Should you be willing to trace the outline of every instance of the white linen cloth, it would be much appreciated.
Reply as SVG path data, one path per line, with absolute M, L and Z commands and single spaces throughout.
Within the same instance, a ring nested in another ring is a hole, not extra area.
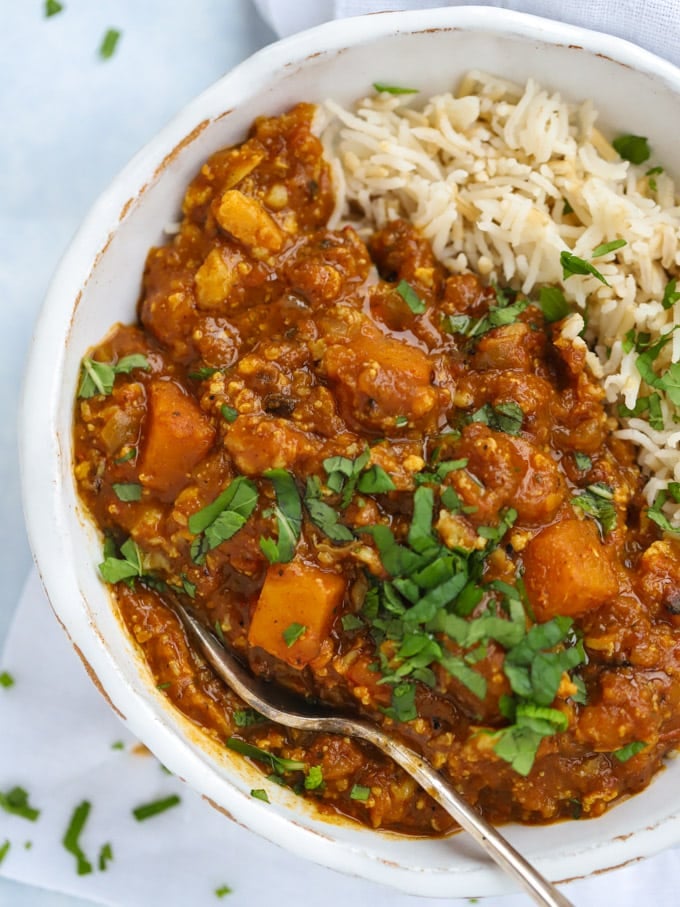
M 328 20 L 372 12 L 471 5 L 490 6 L 538 15 L 617 36 L 633 42 L 680 66 L 680 0 L 475 0 L 467 3 L 462 0 L 377 0 L 253 0 L 262 16 L 280 36 L 286 36 L 302 29 Z
M 51 612 L 34 571 L 28 581 L 0 661 L 0 669 L 14 676 L 15 685 L 0 689 L 0 792 L 22 785 L 42 814 L 35 824 L 0 811 L 0 850 L 6 840 L 11 845 L 0 866 L 0 875 L 116 907 L 177 907 L 219 904 L 254 907 L 270 903 L 280 907 L 344 907 L 348 902 L 369 903 L 374 907 L 405 907 L 468 904 L 468 899 L 424 899 L 402 895 L 368 882 L 336 874 L 294 857 L 225 819 L 175 778 L 167 775 L 153 757 L 139 754 L 134 741 L 92 685 Z M 678 0 L 526 0 L 521 2 L 488 4 L 549 16 L 628 38 L 680 65 L 680 6 Z M 598 907 L 607 901 L 622 907 L 676 904 L 680 869 L 680 849 L 674 848 L 641 863 L 564 887 L 567 895 L 580 907 Z M 265 18 L 281 36 L 335 17 L 379 10 L 442 5 L 434 0 L 406 3 L 389 0 L 254 0 Z M 80 842 L 96 871 L 78 877 L 74 858 L 60 844 L 74 808 L 85 799 L 93 805 Z M 145 822 L 137 823 L 130 814 L 133 807 L 175 793 L 181 796 L 181 805 Z M 522 894 L 484 900 L 485 907 L 519 907 L 528 903 Z M 110 842 L 114 856 L 104 873 L 95 868 L 100 847 Z M 233 891 L 221 901 L 214 893 L 225 884 Z M 12 907 L 0 895 L 0 907 Z

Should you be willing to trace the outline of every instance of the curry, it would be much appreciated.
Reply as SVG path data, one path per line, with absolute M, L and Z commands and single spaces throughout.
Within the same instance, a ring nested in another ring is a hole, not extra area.
M 680 739 L 680 547 L 646 517 L 641 475 L 629 444 L 616 439 L 600 386 L 587 369 L 585 343 L 564 331 L 566 313 L 549 290 L 537 301 L 483 282 L 474 274 L 448 275 L 413 225 L 395 220 L 364 241 L 351 226 L 333 232 L 326 227 L 334 202 L 330 171 L 312 127 L 314 108 L 303 103 L 280 117 L 258 119 L 244 144 L 214 153 L 187 188 L 178 232 L 148 254 L 136 326 L 118 326 L 84 360 L 74 422 L 75 476 L 84 503 L 106 538 L 100 573 L 110 583 L 120 615 L 168 700 L 212 737 L 250 758 L 271 777 L 328 809 L 376 826 L 418 835 L 444 833 L 452 822 L 398 767 L 359 741 L 282 729 L 247 709 L 211 674 L 164 602 L 177 595 L 259 675 L 329 705 L 367 716 L 410 742 L 491 820 L 535 823 L 600 815 L 612 802 L 645 786 Z

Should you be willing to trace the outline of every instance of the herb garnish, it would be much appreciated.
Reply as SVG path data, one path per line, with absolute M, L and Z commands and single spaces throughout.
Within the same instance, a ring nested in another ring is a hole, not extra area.
M 655 176 L 660 174 L 664 172 L 662 166 L 656 166 L 649 169 L 645 174 L 648 178 L 648 183 L 650 190 L 656 192 L 658 188 Z
M 469 338 L 479 337 L 494 328 L 515 323 L 518 319 L 520 314 L 530 305 L 530 300 L 524 298 L 516 299 L 516 292 L 510 288 L 495 287 L 496 297 L 496 306 L 490 306 L 488 313 L 480 318 L 474 319 L 468 315 L 459 315 L 445 316 L 442 322 L 442 329 L 449 333 L 459 333 Z
M 30 805 L 28 792 L 22 787 L 16 786 L 5 793 L 0 792 L 0 806 L 4 811 L 30 821 L 36 821 L 40 815 L 40 811 Z
M 514 400 L 493 405 L 486 403 L 469 417 L 471 422 L 480 422 L 495 430 L 516 436 L 520 433 L 524 417 L 521 407 Z
M 98 867 L 100 871 L 106 871 L 109 862 L 113 860 L 113 855 L 112 846 L 110 843 L 106 843 L 101 847 L 98 859 Z
M 380 93 L 385 92 L 394 95 L 402 95 L 418 93 L 419 89 L 416 89 L 396 86 L 374 81 L 373 86 L 375 91 Z
M 539 304 L 547 323 L 559 322 L 569 314 L 570 308 L 560 288 L 556 287 L 541 287 L 539 294 Z
M 680 298 L 680 292 L 676 291 L 677 279 L 673 277 L 667 284 L 664 290 L 662 302 L 662 306 L 666 310 L 672 307 Z
M 200 381 L 206 380 L 211 377 L 219 371 L 219 369 L 214 367 L 202 367 L 187 373 L 189 378 Z
M 282 469 L 269 469 L 262 475 L 273 483 L 276 499 L 276 506 L 272 509 L 277 521 L 278 535 L 277 541 L 271 538 L 260 538 L 260 547 L 270 563 L 287 563 L 292 560 L 298 540 L 300 536 L 302 520 L 302 506 L 300 497 L 293 475 Z
M 322 770 L 321 766 L 313 765 L 309 769 L 304 782 L 304 786 L 306 790 L 316 790 L 322 787 L 324 783 Z
M 287 772 L 304 770 L 306 766 L 304 762 L 292 760 L 277 756 L 269 751 L 262 749 L 239 738 L 233 736 L 226 739 L 226 746 L 231 749 L 247 757 L 266 764 L 278 775 L 282 775 Z
M 668 518 L 663 512 L 663 508 L 669 499 L 673 500 L 676 503 L 680 503 L 680 482 L 670 482 L 667 488 L 658 492 L 651 507 L 646 510 L 648 518 L 666 532 L 676 533 L 680 532 L 680 526 L 673 526 Z
M 633 741 L 628 744 L 612 752 L 612 754 L 619 762 L 624 763 L 628 761 L 635 755 L 643 750 L 647 747 L 647 743 L 640 741 Z
M 620 136 L 612 141 L 612 145 L 621 158 L 637 165 L 641 164 L 648 160 L 651 153 L 647 138 L 630 134 Z
M 173 794 L 166 797 L 137 807 L 132 810 L 132 814 L 137 821 L 144 821 L 180 804 L 181 798 L 177 795 Z
M 616 509 L 614 505 L 614 489 L 605 483 L 598 482 L 587 486 L 585 491 L 571 498 L 572 505 L 578 507 L 597 521 L 601 528 L 602 534 L 606 535 L 615 528 L 617 520 Z
M 82 359 L 81 372 L 81 379 L 77 394 L 79 398 L 84 399 L 90 398 L 98 394 L 105 395 L 110 395 L 113 389 L 115 378 L 118 374 L 129 374 L 133 369 L 137 368 L 147 371 L 151 368 L 147 358 L 142 354 L 132 354 L 121 359 L 115 364 L 104 363 L 88 358 Z
M 590 457 L 582 452 L 577 451 L 573 453 L 576 466 L 580 471 L 589 471 L 592 467 L 592 461 Z
M 99 54 L 102 59 L 106 60 L 112 57 L 116 50 L 122 33 L 117 29 L 109 28 L 103 37 L 99 50 Z
M 307 626 L 294 622 L 289 625 L 282 633 L 284 640 L 289 648 L 293 646 L 307 631 Z
M 120 501 L 125 502 L 137 502 L 141 500 L 142 492 L 142 488 L 140 484 L 136 483 L 113 483 L 112 486 L 114 492 Z
M 221 414 L 225 420 L 229 423 L 233 423 L 238 417 L 239 413 L 236 409 L 226 404 L 223 404 L 220 409 Z
M 247 727 L 265 720 L 261 714 L 252 708 L 237 709 L 233 714 L 234 722 L 237 727 Z
M 15 683 L 15 679 L 11 674 L 6 671 L 2 671 L 0 674 L 0 687 L 7 688 L 12 687 Z
M 105 559 L 99 565 L 100 574 L 106 583 L 115 584 L 121 581 L 126 581 L 129 585 L 134 579 L 144 575 L 143 556 L 140 548 L 133 539 L 129 537 L 120 548 L 121 557 L 115 557 L 115 547 L 106 543 L 104 549 Z
M 62 841 L 64 848 L 77 859 L 77 875 L 85 875 L 92 872 L 92 865 L 86 857 L 79 843 L 79 838 L 87 820 L 91 809 L 91 804 L 87 801 L 82 801 L 76 808 L 73 813 Z
M 354 540 L 354 535 L 348 527 L 339 522 L 339 514 L 335 509 L 321 500 L 321 484 L 318 476 L 310 476 L 307 480 L 304 503 L 312 522 L 332 541 L 340 543 Z
M 265 789 L 251 789 L 250 794 L 253 798 L 260 800 L 266 803 L 270 803 L 268 795 Z
M 563 281 L 574 275 L 591 275 L 595 277 L 606 286 L 611 286 L 602 274 L 592 263 L 581 258 L 564 249 L 560 254 L 560 261 L 563 271 Z M 592 257 L 599 257 L 609 252 L 619 248 L 626 244 L 626 240 L 616 240 L 614 241 L 597 247 L 594 251 Z
M 11 844 L 9 839 L 6 839 L 0 847 L 0 865 L 1 865 L 10 849 Z
M 366 801 L 370 798 L 371 791 L 370 787 L 357 784 L 354 784 L 350 792 L 350 798 L 353 800 L 362 801 Z
M 367 448 L 363 453 L 353 460 L 343 456 L 334 456 L 324 460 L 323 465 L 327 475 L 327 487 L 334 493 L 341 493 L 340 505 L 341 509 L 346 509 L 349 505 L 356 490 L 369 494 L 386 493 L 396 489 L 394 483 L 387 473 L 377 464 L 369 466 L 370 452 Z
M 411 285 L 406 280 L 401 280 L 397 286 L 396 291 L 406 303 L 413 314 L 423 314 L 426 310 L 426 304 L 418 295 Z
M 232 889 L 227 885 L 223 885 L 216 889 L 214 893 L 217 898 L 222 898 L 231 893 L 232 893 Z
M 48 18 L 52 16 L 57 14 L 63 10 L 63 5 L 57 0 L 46 0 L 45 5 L 45 17 Z
M 253 482 L 243 476 L 237 476 L 215 500 L 189 517 L 188 528 L 196 536 L 191 545 L 191 557 L 195 564 L 202 564 L 208 551 L 213 549 L 236 534 L 245 524 L 257 505 L 258 497 L 257 488 Z

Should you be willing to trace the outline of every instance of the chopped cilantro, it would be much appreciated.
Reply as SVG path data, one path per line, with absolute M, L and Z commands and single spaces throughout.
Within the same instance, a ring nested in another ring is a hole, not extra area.
M 564 249 L 560 254 L 560 261 L 563 271 L 563 279 L 565 280 L 574 275 L 591 275 L 607 286 L 609 286 L 608 282 L 597 268 L 589 262 Z
M 354 614 L 344 614 L 341 619 L 343 630 L 350 631 L 360 629 L 365 625 L 359 617 Z
M 77 875 L 85 875 L 92 872 L 92 865 L 87 858 L 80 845 L 79 839 L 90 813 L 91 805 L 89 801 L 82 801 L 75 809 L 72 815 L 68 826 L 62 841 L 63 847 L 77 859 Z
M 137 502 L 141 500 L 142 492 L 142 488 L 140 484 L 136 483 L 113 483 L 112 486 L 114 492 L 120 501 L 125 502 Z
M 549 324 L 563 319 L 569 314 L 570 308 L 560 288 L 556 287 L 541 287 L 539 295 L 539 304 L 545 319 Z
M 289 625 L 282 633 L 284 640 L 289 648 L 291 647 L 306 633 L 307 627 L 304 625 L 294 622 Z
M 323 774 L 321 766 L 315 765 L 310 767 L 305 779 L 304 784 L 305 789 L 310 790 L 316 790 L 323 786 Z
M 236 737 L 232 736 L 226 740 L 226 746 L 230 749 L 256 761 L 262 762 L 269 766 L 276 774 L 280 775 L 290 771 L 301 771 L 305 769 L 305 763 L 280 757 L 268 751 L 248 743 Z
M 655 176 L 660 174 L 664 172 L 662 167 L 658 166 L 650 168 L 645 174 L 648 178 L 648 183 L 650 190 L 656 192 L 658 188 Z
M 98 867 L 100 871 L 104 871 L 108 868 L 108 863 L 113 860 L 113 855 L 112 846 L 110 843 L 106 843 L 101 847 L 98 859 Z
M 409 421 L 407 416 L 397 416 L 395 419 L 395 427 L 403 427 L 407 425 Z
M 265 789 L 251 789 L 250 794 L 253 798 L 260 800 L 266 803 L 270 803 L 268 795 Z
M 589 471 L 592 467 L 592 461 L 590 457 L 582 452 L 576 451 L 574 454 L 575 463 L 579 471 Z
M 662 302 L 662 306 L 666 310 L 672 307 L 680 298 L 680 292 L 676 290 L 677 283 L 677 279 L 673 277 L 667 284 L 664 290 Z
M 191 545 L 191 557 L 196 564 L 203 564 L 206 553 L 232 537 L 243 527 L 253 512 L 258 502 L 258 491 L 254 483 L 243 476 L 237 476 L 215 500 L 189 517 L 188 528 L 196 536 Z
M 350 792 L 350 798 L 353 800 L 362 801 L 366 801 L 370 798 L 371 791 L 370 787 L 362 786 L 364 785 L 354 784 Z
M 216 889 L 215 890 L 215 896 L 218 898 L 222 898 L 227 895 L 232 893 L 232 889 L 227 885 L 223 885 Z
M 374 82 L 373 87 L 376 92 L 381 93 L 385 92 L 394 95 L 402 95 L 418 93 L 418 89 L 409 88 L 391 85 L 379 82 Z
M 612 752 L 612 754 L 619 762 L 624 763 L 643 750 L 647 747 L 647 743 L 640 741 L 634 741 Z
M 413 314 L 423 314 L 426 310 L 426 305 L 417 294 L 411 285 L 406 280 L 401 280 L 396 288 L 397 292 L 407 304 Z
M 221 414 L 225 420 L 229 423 L 233 423 L 238 417 L 239 413 L 236 409 L 226 404 L 223 404 L 220 409 Z
M 641 164 L 648 160 L 651 153 L 647 138 L 630 134 L 620 136 L 612 141 L 612 145 L 621 158 L 637 165 Z
M 100 573 L 105 582 L 115 584 L 123 580 L 129 581 L 144 575 L 143 559 L 141 550 L 133 539 L 129 538 L 120 548 L 120 558 L 106 552 L 106 547 L 104 561 L 99 564 Z
M 9 839 L 6 839 L 0 847 L 0 865 L 1 865 L 10 849 L 11 845 Z
M 125 745 L 122 741 L 118 740 L 120 741 L 116 741 L 112 744 L 111 745 L 111 749 L 116 750 L 123 750 L 125 749 Z
M 373 465 L 366 468 L 364 472 L 360 475 L 357 483 L 357 487 L 360 492 L 370 494 L 376 494 L 389 492 L 395 490 L 396 486 L 388 474 L 378 465 Z
M 0 687 L 7 688 L 12 687 L 15 683 L 15 679 L 11 674 L 6 671 L 2 671 L 0 674 Z
M 237 709 L 233 714 L 234 722 L 237 727 L 248 727 L 265 720 L 261 714 L 252 708 Z
M 178 795 L 174 794 L 139 806 L 132 810 L 132 814 L 137 821 L 144 821 L 180 804 L 181 799 Z
M 202 367 L 195 370 L 193 370 L 187 373 L 188 377 L 194 380 L 200 381 L 207 380 L 215 374 L 220 371 L 218 368 L 212 367 Z
M 113 28 L 109 28 L 104 35 L 99 50 L 99 55 L 104 60 L 111 58 L 114 54 L 117 48 L 122 33 L 118 30 Z
M 571 498 L 572 505 L 578 507 L 598 522 L 604 536 L 615 528 L 617 521 L 616 509 L 613 502 L 614 492 L 610 485 L 600 482 L 587 486 L 585 491 Z
M 130 447 L 124 454 L 114 460 L 114 462 L 118 465 L 122 464 L 131 460 L 135 458 L 137 454 L 137 450 L 136 447 Z
M 0 808 L 9 813 L 20 817 L 30 821 L 36 821 L 40 815 L 40 811 L 30 805 L 28 792 L 23 787 L 15 786 L 6 793 L 0 792 Z
M 48 18 L 57 14 L 61 12 L 64 8 L 62 4 L 56 0 L 45 0 L 45 17 Z
M 336 510 L 321 500 L 320 483 L 317 476 L 309 476 L 307 482 L 304 503 L 312 522 L 332 541 L 340 543 L 352 541 L 355 537 L 349 528 L 339 522 L 339 515 Z
M 77 396 L 82 399 L 90 398 L 98 394 L 107 395 L 112 394 L 115 378 L 119 374 L 129 374 L 133 369 L 137 368 L 148 371 L 150 367 L 148 360 L 143 354 L 132 354 L 121 359 L 115 364 L 104 363 L 88 358 L 83 359 L 81 367 L 81 378 L 78 390 Z
M 494 430 L 501 431 L 514 436 L 519 435 L 522 426 L 524 414 L 520 406 L 514 400 L 493 405 L 486 403 L 469 417 L 471 422 L 480 422 L 487 425 Z
M 666 532 L 675 533 L 680 533 L 680 526 L 674 526 L 663 512 L 663 508 L 670 497 L 678 503 L 678 499 L 671 490 L 671 484 L 676 486 L 680 483 L 671 483 L 668 488 L 658 492 L 651 507 L 646 510 L 648 518 Z
M 610 252 L 615 251 L 623 247 L 627 244 L 627 241 L 623 239 L 619 239 L 606 243 L 600 245 L 595 248 L 592 253 L 592 259 L 602 257 Z
M 302 505 L 295 481 L 292 474 L 282 469 L 271 469 L 264 472 L 263 476 L 271 481 L 274 486 L 276 498 L 276 504 L 274 511 L 277 520 L 278 534 L 278 539 L 260 538 L 260 547 L 270 563 L 287 563 L 292 560 L 301 531 L 302 517 Z
M 562 200 L 564 202 L 562 214 L 565 216 L 574 213 L 574 209 L 566 198 Z

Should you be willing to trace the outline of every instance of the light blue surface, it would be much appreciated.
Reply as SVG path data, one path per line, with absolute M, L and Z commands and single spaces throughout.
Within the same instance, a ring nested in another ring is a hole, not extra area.
M 0 562 L 2 581 L 0 596 L 0 649 L 31 563 L 21 510 L 16 424 L 21 382 L 33 326 L 55 266 L 87 210 L 116 173 L 185 103 L 251 53 L 275 39 L 273 33 L 262 23 L 248 0 L 143 0 L 121 0 L 106 4 L 83 0 L 63 0 L 64 11 L 48 19 L 44 15 L 44 0 L 2 3 L 3 28 L 0 32 L 0 116 L 3 132 L 0 150 L 0 483 Z M 87 902 L 0 880 L 0 907 L 76 907 Z M 122 32 L 115 56 L 104 62 L 97 54 L 102 37 L 110 26 Z

